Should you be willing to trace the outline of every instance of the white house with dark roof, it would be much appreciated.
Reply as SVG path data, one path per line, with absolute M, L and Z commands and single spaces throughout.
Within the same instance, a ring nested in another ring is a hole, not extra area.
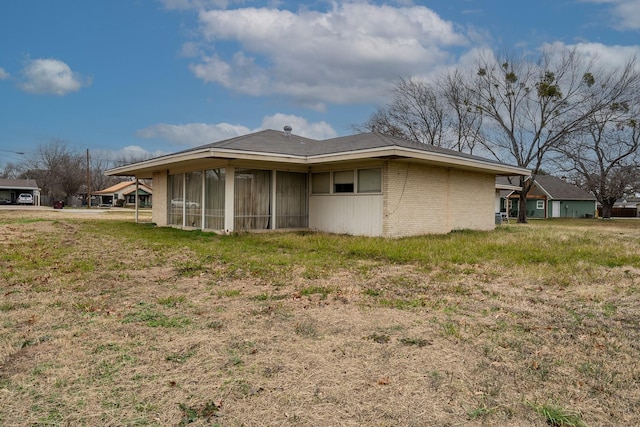
M 156 225 L 211 230 L 227 233 L 250 230 L 306 229 L 356 235 L 395 237 L 449 232 L 458 229 L 490 230 L 495 227 L 495 176 L 530 175 L 529 170 L 466 154 L 375 133 L 368 133 L 317 141 L 287 132 L 265 130 L 109 170 L 108 175 L 133 176 L 139 179 L 153 179 L 154 199 L 152 214 Z
M 34 179 L 10 179 L 0 178 L 0 204 L 16 204 L 18 201 L 18 196 L 21 194 L 29 194 L 32 196 L 34 205 L 40 205 L 40 189 Z

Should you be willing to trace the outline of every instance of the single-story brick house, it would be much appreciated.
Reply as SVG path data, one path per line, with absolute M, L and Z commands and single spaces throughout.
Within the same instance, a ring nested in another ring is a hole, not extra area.
M 495 228 L 495 180 L 498 175 L 530 175 L 529 170 L 466 154 L 375 133 L 367 133 L 324 140 L 316 140 L 294 135 L 287 126 L 284 131 L 265 130 L 109 170 L 108 175 L 133 176 L 139 179 L 152 178 L 154 191 L 153 220 L 157 225 L 210 230 L 227 233 L 248 230 L 307 229 L 335 233 L 372 236 L 395 237 L 449 232 L 458 229 L 490 230 Z
M 121 204 L 136 205 L 135 196 L 138 195 L 138 203 L 140 207 L 148 207 L 152 206 L 152 195 L 153 191 L 151 187 L 143 183 L 138 183 L 137 186 L 135 181 L 123 181 L 105 189 L 92 193 L 92 196 L 95 196 L 99 199 L 98 204 L 102 206 L 109 206 Z
M 592 194 L 561 178 L 550 175 L 537 175 L 533 185 L 527 196 L 527 218 L 593 218 L 596 214 L 597 205 L 596 198 Z M 509 215 L 517 218 L 519 198 L 517 192 L 512 192 L 507 197 L 509 201 Z M 505 179 L 500 177 L 498 181 L 502 181 Z

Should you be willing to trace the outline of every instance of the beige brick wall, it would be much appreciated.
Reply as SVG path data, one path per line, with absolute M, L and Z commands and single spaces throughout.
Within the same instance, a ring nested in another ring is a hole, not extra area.
M 452 171 L 450 175 L 450 211 L 451 215 L 450 220 L 451 229 L 493 230 L 495 227 L 495 176 L 490 174 L 485 174 L 461 171 Z
M 406 162 L 388 161 L 383 168 L 383 190 L 385 197 L 383 204 L 383 236 L 388 237 L 401 237 L 410 235 L 447 233 L 455 229 L 471 229 L 486 230 L 494 228 L 495 180 L 494 175 L 467 172 Z
M 167 226 L 167 212 L 168 212 L 167 195 L 168 175 L 166 170 L 161 172 L 157 172 L 153 174 L 153 194 L 152 217 L 157 226 Z

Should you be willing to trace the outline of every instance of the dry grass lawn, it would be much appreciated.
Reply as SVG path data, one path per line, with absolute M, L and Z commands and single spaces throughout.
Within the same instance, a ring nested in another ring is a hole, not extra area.
M 640 425 L 640 221 L 553 221 L 506 225 L 491 233 L 464 232 L 391 241 L 305 233 L 221 236 L 134 224 L 132 212 L 90 214 L 57 211 L 0 211 L 0 424 L 6 426 L 40 425 L 179 426 L 183 425 L 258 426 L 451 426 Z

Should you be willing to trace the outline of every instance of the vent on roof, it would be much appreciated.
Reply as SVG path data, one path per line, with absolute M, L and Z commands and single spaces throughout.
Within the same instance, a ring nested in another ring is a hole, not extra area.
M 290 137 L 292 132 L 292 127 L 288 125 L 284 127 L 284 136 L 286 137 Z

